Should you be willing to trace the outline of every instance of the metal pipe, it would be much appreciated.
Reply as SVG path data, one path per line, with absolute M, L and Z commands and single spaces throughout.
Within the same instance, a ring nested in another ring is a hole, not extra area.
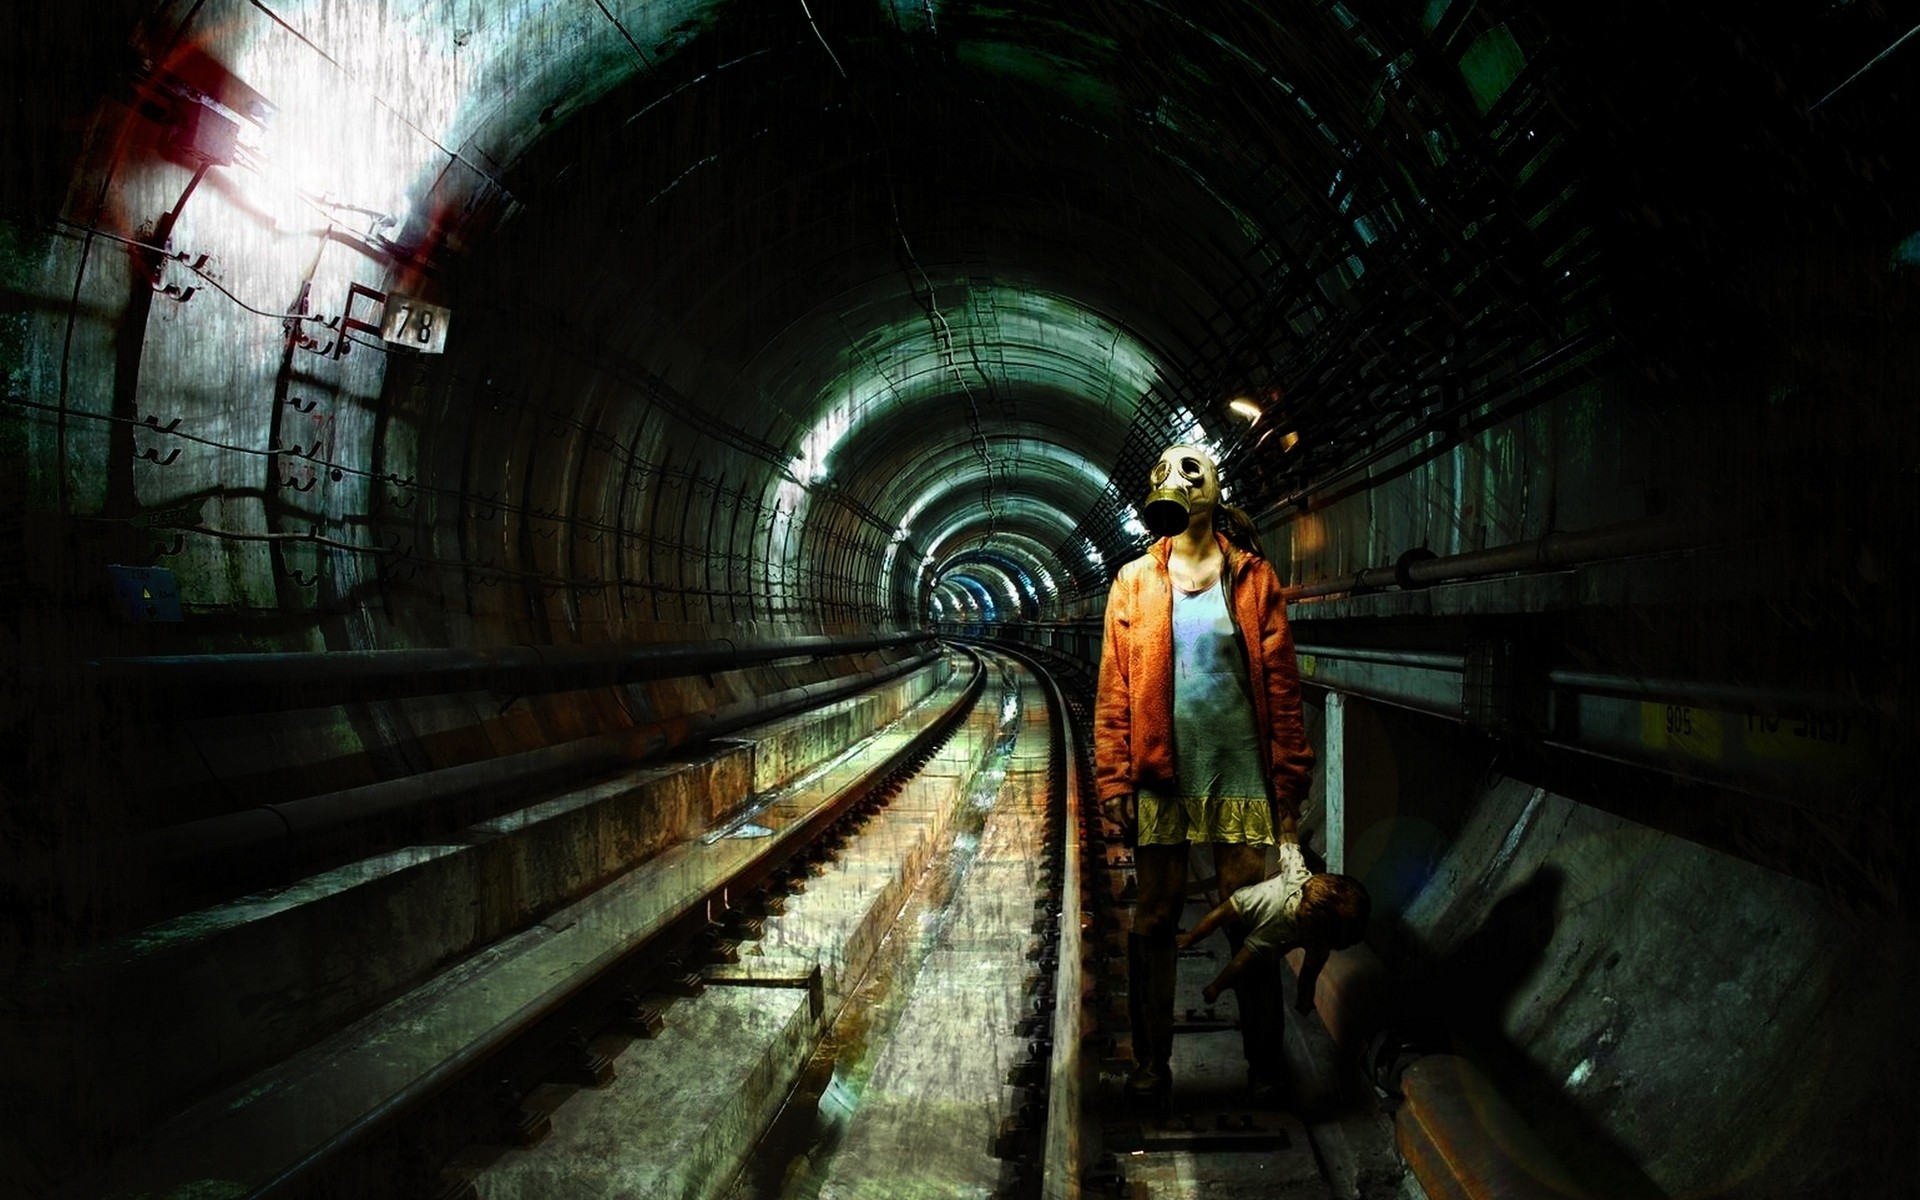
M 541 748 L 242 811 L 152 831 L 133 840 L 134 861 L 160 867 L 169 877 L 240 857 L 310 854 L 341 834 L 375 823 L 417 818 L 433 810 L 477 806 L 563 785 L 568 781 L 629 766 L 695 740 L 709 738 L 835 700 L 905 674 L 939 660 L 939 652 L 933 651 L 870 671 L 798 687 L 663 722 L 607 732 Z
M 1536 539 L 1442 557 L 1408 560 L 1391 565 L 1366 568 L 1353 574 L 1285 589 L 1283 594 L 1289 602 L 1338 594 L 1378 590 L 1396 585 L 1405 588 L 1520 571 L 1552 569 L 1592 561 L 1699 548 L 1730 540 L 1734 532 L 1728 522 L 1702 519 L 1644 518 L 1575 532 L 1553 532 Z
M 1400 1077 L 1399 1088 L 1403 1101 L 1393 1112 L 1396 1147 L 1426 1195 L 1474 1200 L 1559 1200 L 1590 1195 L 1567 1166 L 1548 1148 L 1520 1111 L 1470 1059 L 1444 1053 L 1422 1056 L 1410 1063 Z
M 1338 647 L 1309 643 L 1295 643 L 1296 654 L 1322 658 L 1446 670 L 1459 672 L 1464 670 L 1465 658 L 1464 654 L 1403 650 L 1385 650 L 1351 647 Z
M 1426 1194 L 1436 1197 L 1510 1197 L 1531 1200 L 1559 1200 L 1583 1194 L 1570 1186 L 1568 1169 L 1543 1146 L 1516 1107 L 1471 1062 L 1407 1036 L 1396 1024 L 1404 988 L 1367 944 L 1331 953 L 1318 979 L 1316 1009 L 1330 1037 L 1348 1058 L 1361 1058 L 1374 1085 L 1403 1097 L 1394 1114 L 1396 1143 Z M 1286 957 L 1296 976 L 1305 962 L 1302 952 L 1294 949 Z
M 723 638 L 710 641 L 602 646 L 505 646 L 476 650 L 450 649 L 253 653 L 97 659 L 81 666 L 106 691 L 136 692 L 145 704 L 163 707 L 169 714 L 214 715 L 297 708 L 467 691 L 528 695 L 712 673 L 789 657 L 844 655 L 931 641 L 932 632 L 918 630 L 854 637 L 815 635 L 752 642 Z

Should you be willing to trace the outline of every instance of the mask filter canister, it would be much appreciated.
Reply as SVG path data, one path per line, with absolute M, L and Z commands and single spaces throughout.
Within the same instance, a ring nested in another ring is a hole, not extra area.
M 1162 485 L 1150 492 L 1142 508 L 1143 524 L 1154 537 L 1174 536 L 1186 530 L 1190 519 L 1189 490 L 1183 487 Z

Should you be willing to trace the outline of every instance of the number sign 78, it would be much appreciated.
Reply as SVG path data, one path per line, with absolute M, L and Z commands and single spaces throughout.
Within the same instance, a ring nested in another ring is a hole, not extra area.
M 389 343 L 427 353 L 443 353 L 450 310 L 398 293 L 388 295 L 381 332 L 382 339 Z

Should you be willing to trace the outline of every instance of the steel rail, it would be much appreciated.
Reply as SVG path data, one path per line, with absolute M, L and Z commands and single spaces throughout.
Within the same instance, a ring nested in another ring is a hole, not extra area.
M 1080 853 L 1083 834 L 1080 812 L 1081 782 L 1078 740 L 1069 711 L 1056 679 L 1036 659 L 1028 657 L 1029 665 L 1043 682 L 1056 721 L 1057 737 L 1064 763 L 1060 786 L 1063 790 L 1062 821 L 1056 833 L 1063 843 L 1057 928 L 1059 936 L 1055 983 L 1045 1148 L 1041 1181 L 1045 1200 L 1078 1200 L 1086 1158 L 1082 1133 L 1083 1081 L 1080 1028 L 1084 986 L 1083 903 Z
M 1061 839 L 1058 912 L 1055 916 L 1056 955 L 1053 984 L 1046 1113 L 1040 1183 L 1043 1200 L 1078 1200 L 1082 1192 L 1082 1177 L 1086 1167 L 1083 1106 L 1085 1086 L 1081 1031 L 1085 981 L 1084 903 L 1082 862 L 1081 774 L 1078 738 L 1065 696 L 1054 675 L 1035 648 L 983 640 L 962 643 L 1015 659 L 1032 672 L 1044 691 L 1054 726 L 1054 749 L 1063 763 L 1054 783 L 1061 796 L 1060 822 L 1053 833 Z

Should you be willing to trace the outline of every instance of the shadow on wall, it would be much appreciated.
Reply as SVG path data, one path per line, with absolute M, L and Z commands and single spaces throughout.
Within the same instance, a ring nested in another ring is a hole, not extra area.
M 1571 1102 L 1557 1082 L 1508 1037 L 1502 1026 L 1504 1017 L 1547 963 L 1567 878 L 1560 867 L 1546 863 L 1494 902 L 1482 924 L 1444 955 L 1408 964 L 1409 983 L 1401 991 L 1397 1018 L 1368 1055 L 1378 1083 L 1395 1088 L 1400 1071 L 1421 1055 L 1451 1053 L 1478 1063 L 1556 1157 L 1594 1195 L 1616 1200 L 1654 1200 L 1666 1195 L 1601 1125 Z M 1408 948 L 1417 943 L 1404 928 L 1393 928 L 1388 936 Z
M 1421 999 L 1417 1010 L 1407 1014 L 1409 1028 L 1424 1045 L 1436 1049 L 1448 1046 L 1478 1059 L 1507 1041 L 1500 1027 L 1500 1016 L 1544 963 L 1555 932 L 1555 917 L 1566 882 L 1564 870 L 1549 863 L 1495 901 L 1484 923 L 1451 951 L 1422 969 L 1412 990 Z

